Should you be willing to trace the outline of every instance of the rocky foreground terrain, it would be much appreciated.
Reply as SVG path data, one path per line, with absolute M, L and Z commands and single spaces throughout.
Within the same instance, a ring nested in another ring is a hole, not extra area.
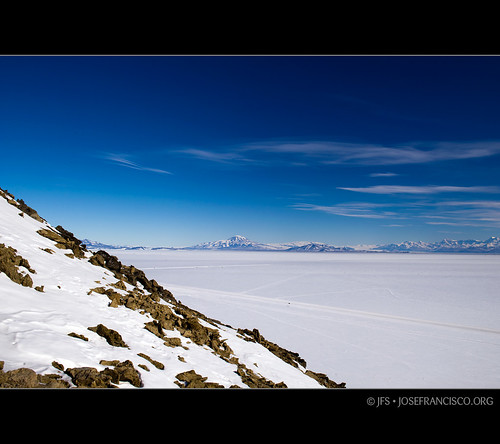
M 287 350 L 268 340 L 256 329 L 236 328 L 191 309 L 176 299 L 173 294 L 134 266 L 121 263 L 116 257 L 102 250 L 91 252 L 69 231 L 60 226 L 53 227 L 22 200 L 17 200 L 7 191 L 0 189 L 0 359 L 0 388 L 68 388 L 77 387 L 100 388 L 128 387 L 181 388 L 333 388 L 346 386 L 329 379 L 327 375 L 306 369 L 306 363 L 297 353 Z

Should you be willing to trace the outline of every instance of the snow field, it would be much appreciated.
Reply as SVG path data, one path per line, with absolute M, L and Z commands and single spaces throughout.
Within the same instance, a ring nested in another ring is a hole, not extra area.
M 500 388 L 500 255 L 436 254 L 316 253 L 209 251 L 164 251 L 113 251 L 124 263 L 134 264 L 171 291 L 177 299 L 189 306 L 225 323 L 243 328 L 257 328 L 265 338 L 295 352 L 307 361 L 308 368 L 323 372 L 336 382 L 346 382 L 348 388 Z

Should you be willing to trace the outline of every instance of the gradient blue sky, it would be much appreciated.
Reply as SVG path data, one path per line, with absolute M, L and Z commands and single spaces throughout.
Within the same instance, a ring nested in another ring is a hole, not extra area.
M 79 237 L 108 243 L 181 246 L 240 235 L 262 242 L 313 240 L 340 245 L 395 242 L 404 240 L 483 239 L 500 234 L 500 58 L 495 56 L 0 56 L 0 186 L 21 197 L 53 225 L 61 224 Z

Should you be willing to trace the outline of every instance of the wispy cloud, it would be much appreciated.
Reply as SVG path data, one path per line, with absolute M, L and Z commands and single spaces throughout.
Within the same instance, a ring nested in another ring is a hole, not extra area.
M 371 145 L 353 144 L 331 145 L 331 151 L 332 158 L 324 161 L 328 164 L 341 164 L 382 165 L 415 164 L 442 161 L 488 157 L 493 155 L 500 154 L 500 142 L 479 142 L 457 143 L 449 142 L 427 143 L 417 143 L 398 146 Z
M 416 142 L 392 146 L 377 144 L 349 143 L 332 141 L 278 142 L 270 142 L 262 141 L 215 150 L 190 148 L 176 151 L 196 158 L 210 161 L 230 163 L 247 162 L 256 162 L 260 165 L 270 165 L 286 163 L 291 166 L 309 164 L 313 163 L 327 165 L 362 165 L 366 166 L 415 164 L 441 161 L 480 158 L 487 157 L 500 154 L 500 141 L 452 142 Z M 378 173 L 378 177 L 393 175 L 392 173 Z
M 500 227 L 500 201 L 479 200 L 471 201 L 422 201 L 404 201 L 380 203 L 366 202 L 350 202 L 331 205 L 319 205 L 311 203 L 298 203 L 289 206 L 295 209 L 305 211 L 316 211 L 338 216 L 372 219 L 411 220 L 415 223 L 419 220 L 423 223 L 429 225 L 469 226 L 486 227 Z M 390 223 L 382 226 L 400 226 L 399 223 Z
M 459 220 L 457 221 L 452 221 L 430 222 L 424 222 L 428 225 L 433 225 L 440 226 L 438 225 L 457 226 L 483 227 L 486 228 L 500 228 L 500 220 L 487 221 L 475 220 Z
M 470 186 L 466 187 L 456 186 L 412 186 L 390 185 L 377 185 L 379 186 L 361 187 L 354 188 L 348 187 L 338 187 L 338 189 L 371 194 L 430 194 L 454 192 L 469 193 L 500 193 L 500 187 L 494 186 Z
M 177 152 L 199 159 L 222 163 L 247 162 L 252 162 L 252 159 L 247 158 L 243 156 L 241 152 L 235 151 L 218 151 L 202 149 L 187 148 L 189 149 L 177 150 Z
M 361 202 L 363 203 L 345 203 L 328 206 L 305 203 L 290 205 L 297 210 L 310 211 L 317 211 L 335 215 L 350 217 L 376 219 L 381 219 L 389 217 L 396 217 L 397 213 L 389 211 L 381 211 L 381 208 L 389 206 L 384 204 L 378 204 Z
M 454 207 L 459 206 L 471 206 L 479 208 L 496 208 L 500 209 L 500 201 L 482 200 L 475 200 L 471 201 L 450 201 L 440 202 L 439 205 L 444 206 L 450 206 Z
M 371 177 L 392 177 L 399 176 L 399 174 L 390 172 L 386 172 L 388 173 L 372 173 L 368 175 Z
M 424 213 L 420 217 L 433 220 L 424 223 L 431 225 L 453 225 L 476 226 L 500 226 L 500 202 L 480 201 L 472 201 L 470 202 L 439 202 L 435 204 L 436 209 L 428 213 Z
M 469 222 L 465 221 L 457 222 L 444 221 L 442 222 L 425 222 L 426 224 L 431 225 L 438 225 L 457 226 L 484 226 L 484 224 L 480 224 L 476 222 Z
M 141 171 L 145 171 L 150 172 L 162 174 L 174 174 L 170 172 L 162 169 L 146 167 L 130 160 L 127 155 L 110 153 L 108 153 L 102 156 L 108 160 L 113 162 L 118 165 L 121 166 Z

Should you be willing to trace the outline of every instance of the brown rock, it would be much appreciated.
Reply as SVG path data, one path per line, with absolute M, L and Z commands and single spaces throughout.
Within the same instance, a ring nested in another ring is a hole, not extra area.
M 65 371 L 71 377 L 72 381 L 77 387 L 88 388 L 115 388 L 120 381 L 128 382 L 136 387 L 142 387 L 143 385 L 140 373 L 134 367 L 131 361 L 127 360 L 122 362 L 116 361 L 102 361 L 113 365 L 115 368 L 106 368 L 101 371 L 91 367 L 70 368 Z
M 115 369 L 118 373 L 120 381 L 126 381 L 136 387 L 142 387 L 143 383 L 139 372 L 134 368 L 133 364 L 129 359 L 118 364 Z
M 138 353 L 138 357 L 139 356 L 147 360 L 151 363 L 157 368 L 161 370 L 164 370 L 165 368 L 164 364 L 161 363 L 161 362 L 154 360 L 147 355 L 143 353 Z
M 86 341 L 88 341 L 88 338 L 87 338 L 83 335 L 78 334 L 73 332 L 72 332 L 67 335 L 73 337 Z
M 238 333 L 246 336 L 242 337 L 246 340 L 257 342 L 262 345 L 274 354 L 287 363 L 293 366 L 298 368 L 298 364 L 305 368 L 306 366 L 306 361 L 300 357 L 298 353 L 287 350 L 265 339 L 260 333 L 258 329 L 249 330 L 247 329 L 238 329 Z
M 96 369 L 91 367 L 81 367 L 79 368 L 69 368 L 66 370 L 66 374 L 71 377 L 72 382 L 78 387 L 85 388 L 107 388 L 112 387 L 112 377 L 106 373 L 100 372 Z
M 126 343 L 123 340 L 120 334 L 116 331 L 108 328 L 102 324 L 99 324 L 95 327 L 88 327 L 88 330 L 92 331 L 96 333 L 100 336 L 104 338 L 110 345 L 117 347 L 128 347 Z
M 20 368 L 3 373 L 3 366 L 4 362 L 0 360 L 0 388 L 67 388 L 71 385 L 64 380 L 60 380 L 61 375 L 57 374 L 45 374 L 47 375 L 36 374 L 34 370 L 27 368 Z M 53 364 L 57 364 L 54 360 Z M 58 365 L 62 367 L 59 363 Z
M 182 388 L 224 388 L 224 386 L 217 383 L 205 382 L 208 379 L 198 374 L 193 370 L 183 372 L 176 375 L 176 378 L 182 383 L 176 383 Z
M 236 373 L 241 377 L 242 381 L 246 385 L 251 388 L 287 388 L 286 384 L 283 382 L 276 383 L 261 376 L 256 375 L 252 370 L 247 368 L 245 365 L 238 362 L 237 365 L 237 369 Z
M 308 370 L 304 373 L 319 382 L 322 385 L 328 388 L 345 388 L 346 385 L 345 382 L 339 383 L 337 383 L 328 378 L 327 374 L 313 372 L 310 370 Z
M 170 338 L 164 337 L 164 345 L 165 345 L 169 347 L 178 347 L 182 346 L 182 343 L 180 338 Z
M 33 285 L 32 277 L 19 271 L 18 267 L 22 266 L 32 273 L 36 271 L 32 269 L 28 261 L 17 254 L 17 250 L 11 247 L 7 247 L 3 242 L 0 246 L 0 272 L 4 273 L 14 282 L 23 286 L 32 287 Z
M 0 387 L 7 388 L 35 388 L 39 386 L 37 375 L 35 371 L 31 369 L 27 368 L 21 368 L 13 370 L 0 374 Z
M 61 371 L 64 371 L 64 366 L 56 361 L 53 361 L 52 364 L 53 367 Z
M 160 338 L 163 338 L 164 334 L 160 323 L 156 321 L 150 321 L 152 322 L 145 323 L 145 327 L 144 328 L 152 333 L 156 336 Z

